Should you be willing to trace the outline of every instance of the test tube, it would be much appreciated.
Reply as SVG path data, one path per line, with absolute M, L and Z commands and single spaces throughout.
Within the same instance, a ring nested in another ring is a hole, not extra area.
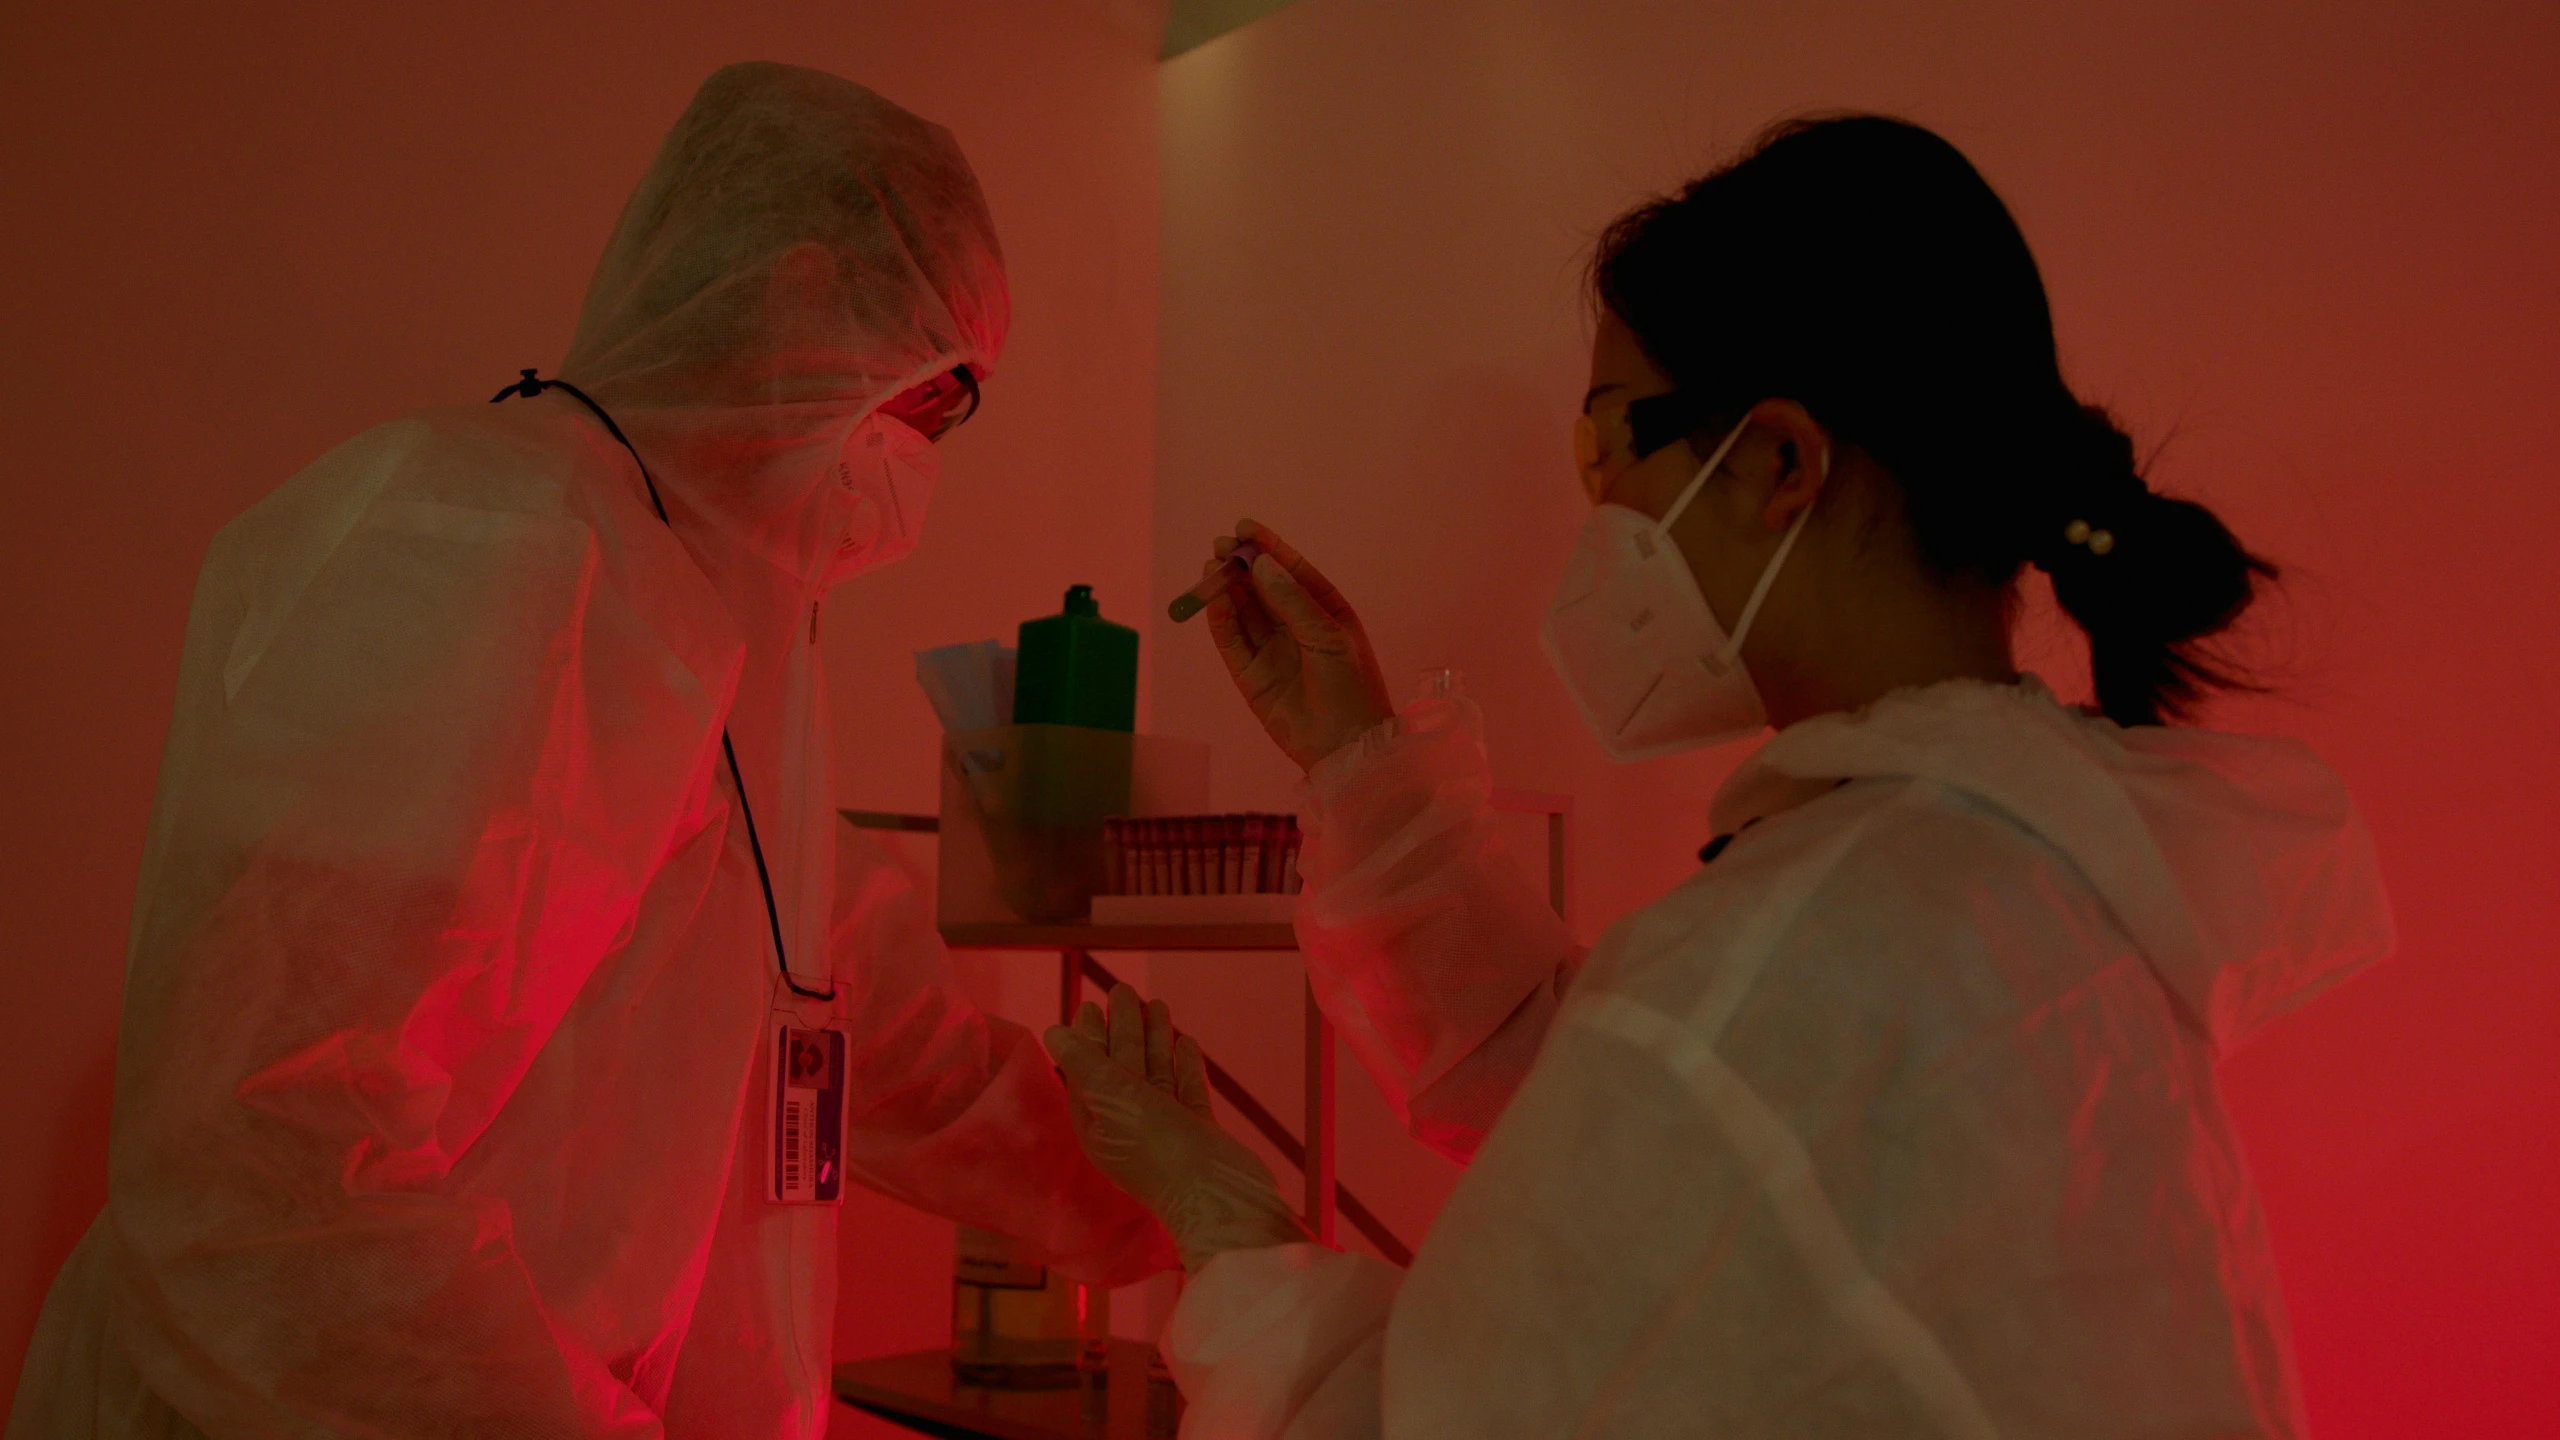
M 1255 542 L 1245 541 L 1238 544 L 1218 567 L 1190 590 L 1176 597 L 1168 606 L 1168 617 L 1177 624 L 1186 621 L 1201 610 L 1232 581 L 1250 569 L 1253 560 L 1262 553 Z
M 1457 699 L 1465 694 L 1462 671 L 1449 667 L 1430 667 L 1420 673 L 1418 696 L 1423 701 Z

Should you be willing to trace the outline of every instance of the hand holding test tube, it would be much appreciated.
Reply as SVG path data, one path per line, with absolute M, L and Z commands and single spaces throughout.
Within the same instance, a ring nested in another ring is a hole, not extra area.
M 1180 608 L 1197 597 L 1219 652 L 1246 703 L 1282 751 L 1306 770 L 1395 714 L 1374 652 L 1359 620 L 1339 590 L 1276 533 L 1250 520 L 1239 522 L 1233 538 L 1220 537 L 1201 584 L 1175 602 L 1175 616 L 1197 612 Z
M 1182 623 L 1198 613 L 1228 585 L 1245 581 L 1254 559 L 1262 553 L 1257 545 L 1249 541 L 1233 542 L 1233 548 L 1213 563 L 1209 571 L 1197 585 L 1175 598 L 1168 606 L 1168 615 L 1175 623 Z

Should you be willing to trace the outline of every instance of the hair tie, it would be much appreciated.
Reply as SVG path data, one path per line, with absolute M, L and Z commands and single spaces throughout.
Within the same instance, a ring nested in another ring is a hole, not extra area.
M 2086 519 L 2074 519 L 2067 524 L 2062 534 L 2067 545 L 2085 548 L 2091 555 L 2102 556 L 2111 552 L 2117 540 L 2112 531 L 2093 527 Z

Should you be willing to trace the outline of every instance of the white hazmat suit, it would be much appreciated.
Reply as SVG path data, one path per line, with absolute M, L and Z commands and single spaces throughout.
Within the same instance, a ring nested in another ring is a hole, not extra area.
M 564 372 L 612 412 L 653 472 L 673 524 L 655 514 L 632 456 L 565 394 L 426 413 L 372 430 L 323 457 L 219 534 L 197 589 L 137 902 L 119 1047 L 108 1205 L 56 1279 L 11 1413 L 10 1440 L 84 1436 L 814 1437 L 826 1429 L 838 1211 L 766 1200 L 762 1084 L 771 1015 L 850 1029 L 848 1170 L 908 1202 L 1031 1239 L 1089 1278 L 1122 1283 L 1169 1258 L 1163 1233 L 1083 1160 L 1047 1059 L 1027 1031 L 979 1015 L 956 985 L 909 874 L 832 818 L 815 605 L 829 584 L 899 550 L 922 515 L 882 513 L 872 408 L 952 366 L 992 367 L 1008 318 L 1000 256 L 978 187 L 950 136 L 845 80 L 777 65 L 742 65 L 707 81 L 626 208 L 594 280 Z M 833 1002 L 783 994 L 761 885 L 720 747 L 733 737 L 795 975 Z
M 1227 1251 L 1200 1269 L 1172 1318 L 1167 1354 L 1191 1402 L 1186 1436 L 1285 1437 L 2266 1436 L 2301 1434 L 2277 1279 L 2252 1190 L 2215 1085 L 2215 1058 L 2257 1026 L 2388 951 L 2392 934 L 2367 835 L 2335 776 L 2295 743 L 2171 728 L 2126 728 L 2059 707 L 2040 687 L 1951 682 L 1789 727 L 1735 773 L 1714 804 L 1715 827 L 1739 838 L 1666 898 L 1612 925 L 1584 962 L 1490 837 L 1485 762 L 1469 709 L 1440 705 L 1385 726 L 1313 771 L 1301 938 L 1324 1005 L 1419 1134 L 1470 1164 L 1408 1272 L 1305 1244 Z

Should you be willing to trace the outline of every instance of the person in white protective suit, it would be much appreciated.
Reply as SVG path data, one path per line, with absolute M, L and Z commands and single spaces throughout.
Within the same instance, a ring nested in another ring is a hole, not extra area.
M 1615 223 L 1592 268 L 1598 323 L 1578 455 L 1594 505 L 1544 627 L 1548 653 L 1595 734 L 1622 759 L 1779 730 L 1721 789 L 1698 873 L 1580 951 L 1495 840 L 1478 716 L 1462 701 L 1390 711 L 1363 629 L 1343 597 L 1274 532 L 1240 526 L 1262 553 L 1210 608 L 1219 646 L 1252 708 L 1306 773 L 1306 889 L 1297 924 L 1318 998 L 1418 1137 L 1469 1165 L 1407 1271 L 1307 1243 L 1257 1162 L 1209 1120 L 1193 1052 L 1127 993 L 1049 1035 L 1102 1166 L 1168 1222 L 1191 1275 L 1165 1340 L 1198 1437 L 2299 1436 L 2278 1276 L 2214 1072 L 2217 1055 L 2391 946 L 2371 844 L 2338 779 L 2298 743 L 2167 725 L 2234 677 L 2210 646 L 2271 573 L 2204 507 L 2151 492 L 2117 426 L 2064 387 L 2036 264 L 2000 199 L 1951 145 L 1900 121 L 1846 117 L 1781 127 L 1739 160 Z M 2010 659 L 2012 583 L 2032 563 L 2089 636 L 2098 711 L 2067 709 Z M 1662 843 L 1682 843 L 1689 812 L 1666 808 Z
M 341 445 L 222 530 L 198 585 L 137 905 L 119 1047 L 108 1203 L 53 1285 L 10 1418 L 10 1440 L 99 1436 L 817 1437 L 827 1428 L 838 1210 L 778 1200 L 858 1181 L 927 1209 L 1026 1238 L 1085 1279 L 1122 1284 L 1173 1260 L 1161 1228 L 1083 1158 L 1055 1072 L 1029 1032 L 978 1013 L 955 983 L 911 875 L 833 818 L 816 608 L 828 588 L 913 546 L 935 474 L 931 436 L 961 419 L 999 353 L 1009 309 L 996 236 L 953 137 L 855 84 L 806 69 L 750 63 L 713 74 L 675 125 L 608 242 L 562 371 L 570 386 L 398 420 Z M 783 1028 L 845 1095 L 842 1133 L 779 1193 L 776 1114 Z

